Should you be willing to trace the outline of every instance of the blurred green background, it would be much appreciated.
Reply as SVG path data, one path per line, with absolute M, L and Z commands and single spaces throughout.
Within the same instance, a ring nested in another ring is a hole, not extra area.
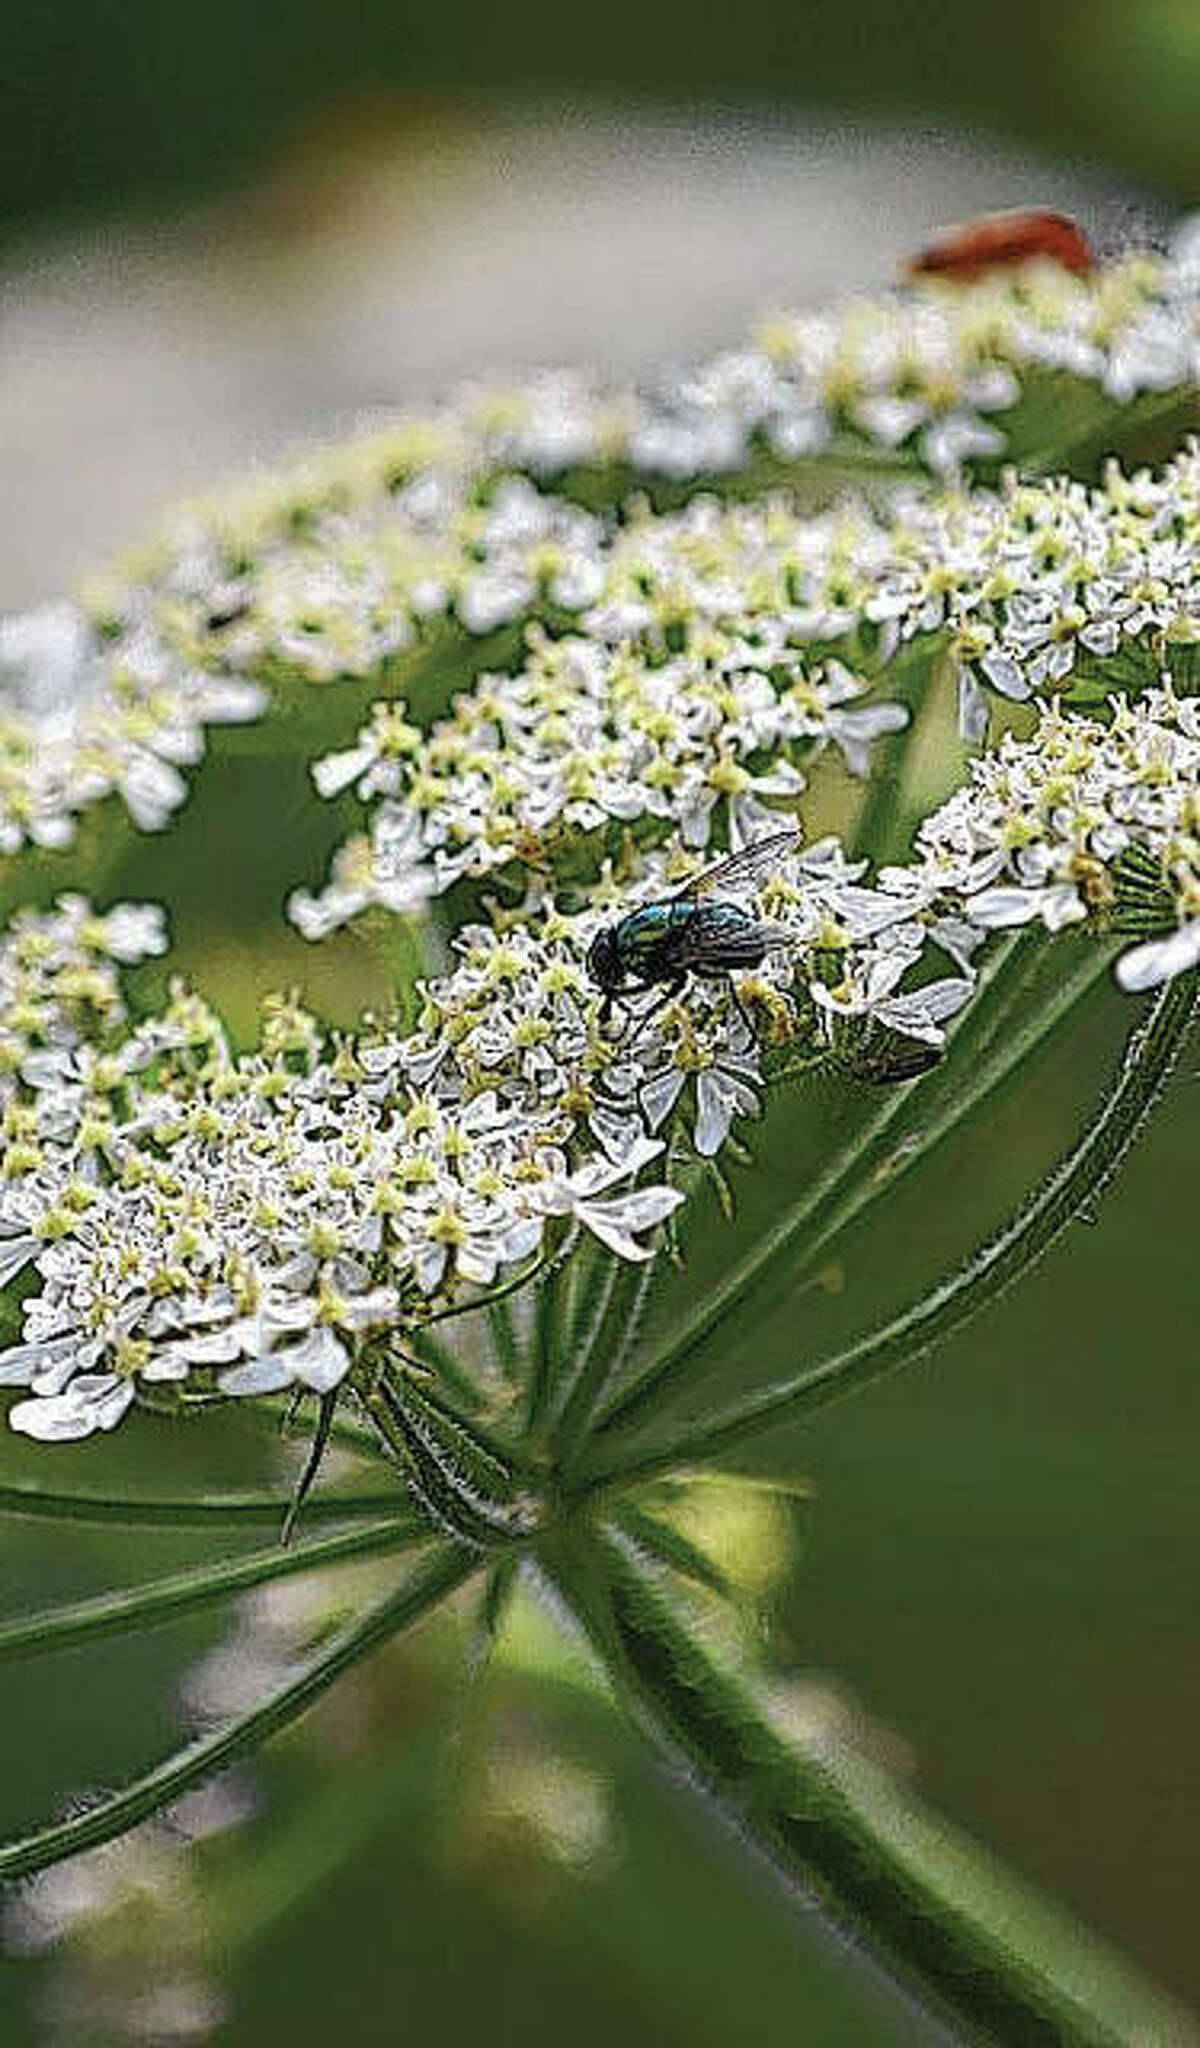
M 1006 8 L 751 0 L 728 10 L 446 6 L 419 15 L 380 5 L 41 7 L 10 0 L 0 23 L 0 475 L 0 600 L 45 598 L 144 526 L 157 504 L 295 439 L 491 363 L 588 355 L 625 369 L 731 337 L 762 305 L 888 277 L 897 254 L 940 221 L 994 202 L 1057 199 L 1111 241 L 1199 196 L 1200 11 L 1192 0 L 1020 0 Z M 763 1645 L 804 1713 L 842 1718 L 941 1807 L 1194 2002 L 1200 2002 L 1193 1908 L 1200 1883 L 1200 1643 L 1196 1640 L 1195 1077 L 1185 1072 L 1093 1229 L 1078 1228 L 1024 1289 L 928 1362 L 769 1452 L 817 1485 L 762 1619 Z M 200 2041 L 383 2044 L 420 2029 L 442 2040 L 656 2044 L 917 2043 L 930 2036 L 811 1925 L 796 1926 L 764 1879 L 627 1737 L 529 1609 L 502 1660 L 473 1692 L 443 1683 L 461 1646 L 445 1626 L 342 1689 L 258 1775 L 256 1819 L 138 1875 L 121 1924 L 0 1963 L 0 2032 L 6 2044 Z M 174 1738 L 180 1674 L 219 1639 L 201 1623 L 5 1673 L 0 1702 L 0 1823 L 7 1830 L 44 1815 L 63 1786 L 117 1782 Z M 1010 1092 L 845 1254 L 889 1300 L 905 1295 L 945 1242 L 996 1215 L 1071 1132 L 1129 1013 L 1107 993 L 1026 1090 Z M 235 740 L 228 783 L 202 785 L 185 836 L 146 851 L 138 886 L 153 890 L 157 862 L 194 882 L 193 958 L 245 1005 L 279 933 L 204 921 L 202 904 L 234 901 L 258 814 L 237 807 Z M 41 1454 L 0 1440 L 0 1470 L 163 1490 L 211 1479 L 250 1484 L 276 1469 L 276 1446 L 233 1425 L 195 1435 L 144 1422 L 123 1444 Z M 5 1522 L 0 1546 L 0 1603 L 7 1612 L 167 1567 L 195 1553 L 186 1541 Z M 9 1941 L 34 1945 L 18 1900 Z
M 102 9 L 71 0 L 47 8 L 13 0 L 0 31 L 0 187 L 8 230 L 32 221 L 233 188 L 330 115 L 387 119 L 389 108 L 540 93 L 602 102 L 630 96 L 675 104 L 815 106 L 915 121 L 989 125 L 1064 155 L 1094 156 L 1183 200 L 1194 192 L 1200 19 L 1191 0 L 1013 0 L 994 10 L 956 0 L 907 5 L 890 0 L 759 0 L 702 8 L 671 0 L 650 9 L 622 0 L 599 7 L 562 7 L 553 0 L 523 0 L 499 10 L 475 0 L 425 9 L 378 0 L 314 0 L 246 9 L 232 0 L 211 0 L 203 12 L 158 0 L 116 0 Z

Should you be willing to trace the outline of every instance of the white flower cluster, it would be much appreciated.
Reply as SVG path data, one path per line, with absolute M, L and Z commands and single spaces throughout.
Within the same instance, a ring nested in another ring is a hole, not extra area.
M 340 1383 L 372 1335 L 411 1325 L 463 1283 L 482 1284 L 537 1254 L 551 1218 L 588 1230 L 621 1258 L 650 1257 L 640 1235 L 665 1219 L 683 1197 L 667 1186 L 628 1186 L 663 1147 L 647 1138 L 619 1161 L 576 1146 L 568 1158 L 569 1122 L 484 1090 L 447 1101 L 412 1086 L 378 1048 L 322 1047 L 311 1019 L 287 1002 L 270 1007 L 259 1055 L 235 1061 L 215 1017 L 181 991 L 163 1016 L 137 1029 L 106 1065 L 28 1057 L 7 1110 L 25 1134 L 21 1149 L 9 1148 L 0 1200 L 0 1271 L 6 1281 L 27 1267 L 39 1273 L 42 1291 L 24 1301 L 24 1339 L 0 1355 L 0 1385 L 31 1389 L 9 1414 L 13 1427 L 45 1440 L 71 1439 L 116 1426 L 139 1394 L 196 1381 L 235 1396 L 298 1387 L 324 1392 Z
M 572 379 L 542 380 L 517 398 L 471 396 L 423 426 L 400 427 L 211 515 L 178 521 L 157 552 L 84 614 L 63 606 L 0 627 L 0 853 L 66 844 L 82 810 L 112 792 L 146 830 L 165 823 L 210 721 L 258 716 L 269 689 L 355 678 L 380 694 L 356 743 L 316 764 L 317 790 L 370 804 L 369 832 L 340 850 L 325 894 L 292 898 L 292 917 L 314 939 L 372 903 L 406 913 L 462 877 L 525 875 L 526 900 L 460 932 L 453 972 L 424 986 L 417 1031 L 332 1042 L 289 1000 L 269 1006 L 259 1051 L 237 1058 L 214 1015 L 180 989 L 162 1015 L 129 1028 L 116 969 L 164 949 L 159 913 L 127 904 L 97 918 L 80 897 L 17 918 L 0 944 L 0 1285 L 36 1274 L 20 1341 L 0 1354 L 0 1385 L 24 1390 L 9 1420 L 45 1441 L 113 1428 L 136 1402 L 367 1386 L 387 1345 L 472 1291 L 567 1251 L 585 1229 L 617 1257 L 641 1261 L 684 1195 L 669 1179 L 681 1156 L 712 1160 L 778 1077 L 822 1062 L 885 1081 L 917 1073 L 975 988 L 975 952 L 998 927 L 1090 925 L 1136 938 L 1118 973 L 1135 990 L 1200 965 L 1199 718 L 1184 690 L 1200 667 L 1200 450 L 1151 475 L 920 493 L 804 517 L 787 498 L 657 515 L 636 499 L 603 520 L 525 477 L 607 465 L 609 499 L 635 474 L 697 475 L 866 445 L 939 473 L 999 446 L 995 421 L 1020 400 L 1031 365 L 1096 382 L 1115 400 L 1196 382 L 1200 254 L 1185 243 L 1167 263 L 1131 262 L 1089 279 L 1039 267 L 970 287 L 929 284 L 879 306 L 781 324 L 763 344 L 649 396 L 607 400 Z M 984 737 L 989 689 L 1010 700 L 1047 697 L 918 831 L 913 860 L 871 876 L 830 838 L 805 849 L 781 824 L 823 748 L 866 774 L 873 740 L 905 724 L 904 707 L 870 694 L 908 643 L 957 663 L 963 729 Z M 421 710 L 421 650 L 440 628 L 498 638 L 485 673 L 459 695 Z M 705 897 L 702 850 L 770 842 Z M 709 936 L 676 973 L 655 935 L 690 919 Z
M 496 457 L 549 476 L 579 464 L 621 460 L 637 473 L 690 479 L 735 470 L 761 450 L 784 462 L 826 453 L 887 457 L 900 451 L 938 477 L 952 477 L 973 457 L 998 458 L 1007 447 L 1007 417 L 1036 372 L 1065 373 L 1125 405 L 1142 394 L 1193 386 L 1200 370 L 1200 226 L 1186 223 L 1165 257 L 1136 254 L 1084 276 L 1043 260 L 993 272 L 969 284 L 924 278 L 886 297 L 774 318 L 755 340 L 649 392 L 615 398 L 574 377 L 547 378 L 507 401 L 481 401 L 477 417 Z
M 883 888 L 863 884 L 867 864 L 848 862 L 836 839 L 782 850 L 749 901 L 768 942 L 758 968 L 634 994 L 612 1007 L 601 1003 L 586 960 L 593 939 L 644 904 L 662 903 L 694 884 L 697 868 L 692 853 L 652 854 L 619 883 L 608 871 L 583 910 L 567 915 L 546 897 L 490 926 L 468 926 L 455 941 L 460 961 L 451 975 L 426 985 L 419 1029 L 390 1053 L 416 1085 L 456 1095 L 487 1087 L 541 1115 L 552 1111 L 590 1134 L 616 1162 L 635 1156 L 646 1137 L 686 1110 L 694 1153 L 709 1159 L 726 1144 L 735 1118 L 755 1115 L 773 1071 L 797 1061 L 852 1053 L 868 1023 L 936 1051 L 945 1044 L 944 1023 L 969 999 L 975 983 L 969 959 L 976 937 L 960 919 L 939 909 L 940 893 L 905 871 L 894 871 Z M 929 975 L 931 948 L 952 971 Z
M 1116 978 L 1129 991 L 1144 990 L 1200 964 L 1200 699 L 1179 697 L 1165 684 L 1134 703 L 1114 698 L 1108 723 L 1044 706 L 1035 735 L 1023 742 L 1008 734 L 994 752 L 972 763 L 970 780 L 919 828 L 914 869 L 930 889 L 960 894 L 965 917 L 981 932 L 1039 922 L 1051 933 L 1089 918 L 1117 929 L 1160 928 L 1120 958 Z
M 251 549 L 242 576 L 222 575 L 227 544 L 219 532 L 197 542 L 187 561 L 188 586 L 198 597 L 218 582 L 229 623 L 217 627 L 223 660 L 240 671 L 323 683 L 378 676 L 436 622 L 448 619 L 477 637 L 534 612 L 541 605 L 579 607 L 601 576 L 597 561 L 604 530 L 598 519 L 566 501 L 543 494 L 524 477 L 508 477 L 481 489 L 481 471 L 463 449 L 459 467 L 433 468 L 394 490 L 379 489 L 348 509 L 331 509 L 296 518 Z
M 51 1441 L 114 1427 L 141 1393 L 184 1382 L 232 1395 L 337 1387 L 381 1336 L 418 1324 L 433 1306 L 540 1256 L 552 1218 L 632 1260 L 650 1256 L 641 1234 L 666 1220 L 684 1196 L 667 1183 L 636 1184 L 672 1132 L 702 1159 L 716 1155 L 777 1074 L 825 1060 L 885 1080 L 918 1070 L 855 1063 L 878 1036 L 936 1053 L 974 987 L 974 953 L 992 931 L 1036 922 L 1137 933 L 1117 972 L 1125 987 L 1139 990 L 1200 964 L 1200 713 L 1164 681 L 1133 703 L 1115 696 L 1105 721 L 1045 705 L 1030 739 L 1008 735 L 919 830 L 913 860 L 869 879 L 832 839 L 804 849 L 785 830 L 749 861 L 723 862 L 710 883 L 687 845 L 635 858 L 564 910 L 538 885 L 524 904 L 459 934 L 455 970 L 423 987 L 419 1027 L 408 1039 L 374 1033 L 326 1048 L 312 1019 L 283 1000 L 269 1007 L 259 1054 L 235 1060 L 212 1014 L 180 991 L 165 1014 L 111 1043 L 122 1013 L 111 966 L 162 948 L 156 914 L 125 905 L 99 920 L 74 898 L 47 917 L 22 916 L 0 952 L 8 1019 L 2 1091 L 6 1146 L 0 1208 L 0 1278 L 35 1267 L 43 1286 L 24 1303 L 24 1340 L 0 1355 L 0 1384 L 30 1388 L 10 1414 L 14 1427 Z M 685 912 L 712 899 L 758 957 L 729 974 L 719 943 L 692 977 L 653 970 L 607 996 L 596 980 L 594 948 L 640 910 Z
M 383 677 L 442 620 L 478 635 L 534 615 L 587 613 L 607 580 L 607 529 L 599 519 L 531 483 L 597 464 L 611 474 L 611 496 L 639 477 L 701 478 L 746 468 L 765 449 L 778 465 L 812 454 L 894 456 L 896 474 L 950 476 L 973 455 L 1002 456 L 1005 422 L 1035 371 L 1066 372 L 1124 404 L 1143 392 L 1190 387 L 1200 380 L 1200 269 L 1193 226 L 1167 258 L 1132 257 L 1085 278 L 1043 263 L 964 284 L 926 281 L 884 299 L 778 321 L 760 341 L 646 393 L 608 393 L 572 376 L 540 377 L 516 393 L 468 393 L 428 418 L 400 423 L 206 511 L 178 517 L 152 550 L 94 591 L 87 611 L 61 605 L 0 624 L 0 850 L 68 844 L 80 812 L 115 791 L 140 829 L 159 829 L 186 793 L 182 774 L 203 752 L 205 725 L 259 716 L 272 682 Z M 1043 648 L 1046 676 L 1055 678 L 1067 625 L 1015 601 L 1015 630 L 977 651 L 994 655 L 992 683 L 1004 691 L 1009 661 Z M 978 727 L 977 697 L 965 714 Z
M 0 942 L 0 1185 L 16 1180 L 41 1160 L 40 1147 L 49 1127 L 59 1139 L 66 1121 L 75 1132 L 85 1099 L 95 1107 L 124 1084 L 130 1041 L 121 1042 L 127 1017 L 117 969 L 163 953 L 168 942 L 163 915 L 157 906 L 122 904 L 99 917 L 80 896 L 64 896 L 51 912 L 20 911 Z M 0 1242 L 0 1286 L 12 1275 L 4 1245 Z M 54 1114 L 48 1116 L 49 1100 L 37 1091 L 53 1083 Z
M 408 720 L 404 704 L 379 702 L 353 749 L 326 757 L 313 770 L 317 790 L 330 798 L 353 784 L 364 799 L 379 798 L 367 843 L 356 839 L 336 857 L 332 885 L 318 898 L 297 891 L 288 910 L 305 937 L 318 939 L 371 902 L 402 910 L 465 876 L 481 877 L 516 860 L 541 868 L 588 833 L 646 822 L 694 847 L 706 846 L 718 819 L 737 841 L 770 824 L 769 800 L 791 802 L 805 786 L 801 766 L 833 741 L 856 772 L 866 772 L 870 740 L 905 725 L 908 714 L 896 704 L 857 705 L 864 686 L 837 660 L 806 668 L 772 620 L 742 616 L 734 629 L 706 631 L 702 665 L 692 653 L 650 661 L 611 631 L 554 640 L 536 634 L 528 663 L 514 676 L 485 674 L 426 735 Z
M 24 844 L 55 849 L 71 844 L 79 813 L 115 792 L 140 830 L 161 830 L 187 791 L 181 770 L 202 758 L 205 725 L 256 719 L 267 704 L 266 692 L 254 682 L 185 664 L 146 617 L 137 619 L 113 640 L 103 639 L 80 612 L 65 604 L 0 622 L 0 855 L 16 853 Z
M 1188 658 L 1200 639 L 1200 451 L 1193 445 L 1157 474 L 1126 475 L 1112 464 L 1102 487 L 1092 490 L 1062 479 L 1031 487 L 1010 479 L 1001 494 L 909 504 L 893 532 L 890 562 L 874 550 L 860 588 L 862 616 L 882 629 L 881 653 L 887 654 L 893 634 L 906 641 L 926 633 L 943 633 L 959 672 L 961 729 L 968 739 L 980 738 L 987 726 L 987 690 L 1013 701 L 1071 689 L 1102 699 L 1114 683 L 1151 684 L 1163 665 Z
M 818 517 L 800 518 L 784 500 L 724 508 L 703 497 L 674 517 L 634 522 L 614 539 L 604 593 L 582 621 L 596 636 L 623 633 L 653 647 L 673 639 L 698 654 L 714 627 L 737 631 L 795 661 L 798 650 L 835 648 L 877 673 L 905 643 L 940 634 L 956 662 L 974 713 L 987 689 L 1013 701 L 1107 676 L 1111 688 L 1115 655 L 1143 683 L 1200 640 L 1200 447 L 1190 446 L 1160 471 L 1127 475 L 1112 463 L 1098 489 L 1064 479 L 1023 484 L 1010 477 L 999 492 L 905 494 L 884 517 L 855 504 Z
M 290 913 L 306 936 L 317 939 L 373 902 L 403 912 L 466 874 L 478 877 L 515 860 L 541 866 L 564 840 L 614 824 L 655 824 L 703 847 L 717 821 L 739 839 L 768 822 L 767 803 L 792 802 L 803 787 L 802 764 L 833 742 L 856 774 L 869 772 L 871 741 L 906 722 L 901 706 L 862 699 L 870 684 L 846 662 L 883 675 L 899 647 L 922 640 L 947 649 L 958 675 L 962 733 L 975 742 L 987 732 L 989 691 L 1011 701 L 1070 691 L 1102 701 L 1115 682 L 1149 686 L 1167 664 L 1190 662 L 1200 641 L 1200 451 L 1191 447 L 1157 475 L 1111 471 L 1096 490 L 1065 480 L 963 495 L 911 497 L 886 520 L 859 508 L 802 520 L 785 502 L 726 507 L 702 497 L 677 516 L 638 516 L 588 557 L 589 602 L 576 631 L 556 640 L 531 627 L 527 662 L 516 674 L 486 675 L 426 734 L 401 703 L 378 703 L 355 746 L 319 761 L 313 779 L 327 798 L 352 786 L 376 805 L 368 833 L 340 849 L 326 891 L 293 896 Z

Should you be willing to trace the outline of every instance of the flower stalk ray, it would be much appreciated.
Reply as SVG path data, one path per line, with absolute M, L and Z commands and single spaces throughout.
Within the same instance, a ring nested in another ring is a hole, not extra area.
M 0 1624 L 0 1662 L 30 1656 L 167 1621 L 236 1593 L 296 1574 L 401 1551 L 428 1541 L 426 1523 L 415 1520 L 370 1525 L 285 1548 L 279 1544 L 213 1565 L 201 1566 L 167 1577 Z

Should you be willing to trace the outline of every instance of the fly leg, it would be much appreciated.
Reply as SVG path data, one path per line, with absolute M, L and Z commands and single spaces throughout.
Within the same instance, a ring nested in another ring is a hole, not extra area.
M 598 1020 L 599 1031 L 603 1037 L 607 1033 L 608 1025 L 615 1011 L 619 1011 L 623 1021 L 621 1030 L 610 1041 L 617 1045 L 623 1044 L 637 1020 L 637 1013 L 631 1009 L 627 1001 L 622 995 L 610 991 L 605 994 L 600 1009 Z
M 673 978 L 664 989 L 661 995 L 641 1014 L 633 1041 L 635 1046 L 648 1024 L 679 996 L 685 985 L 687 978 L 685 974 Z M 637 1083 L 636 1092 L 639 1114 L 645 1136 L 649 1139 L 653 1139 L 654 1131 L 643 1093 L 646 1084 L 644 1080 Z
M 685 973 L 674 978 L 664 987 L 662 994 L 643 1011 L 637 1015 L 637 1027 L 631 1041 L 631 1047 L 636 1045 L 647 1025 L 669 1005 L 683 990 L 687 978 Z
M 752 1044 L 758 1043 L 758 1035 L 751 1018 L 744 1006 L 732 974 L 726 977 L 727 990 L 731 1001 L 748 1034 Z
M 619 1005 L 628 1020 L 628 1027 L 616 1042 L 634 1051 L 647 1026 L 672 1000 L 676 999 L 686 984 L 686 973 L 672 977 L 659 996 L 641 1012 L 633 1011 L 621 994 L 606 995 L 605 1001 L 610 1009 Z M 645 1081 L 637 1083 L 635 1091 L 639 1117 L 645 1135 L 649 1140 L 654 1134 L 643 1093 Z

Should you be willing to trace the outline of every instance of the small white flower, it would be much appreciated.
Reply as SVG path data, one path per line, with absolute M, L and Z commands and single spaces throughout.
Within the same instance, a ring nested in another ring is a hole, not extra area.
M 1129 950 L 1121 956 L 1116 965 L 1116 977 L 1122 989 L 1132 993 L 1144 991 L 1200 966 L 1200 919 L 1192 919 L 1167 938 L 1144 943 Z
M 111 1373 L 79 1374 L 62 1394 L 20 1401 L 10 1410 L 8 1420 L 14 1430 L 43 1442 L 75 1441 L 86 1437 L 97 1431 L 110 1432 L 125 1416 L 134 1398 L 134 1384 Z

